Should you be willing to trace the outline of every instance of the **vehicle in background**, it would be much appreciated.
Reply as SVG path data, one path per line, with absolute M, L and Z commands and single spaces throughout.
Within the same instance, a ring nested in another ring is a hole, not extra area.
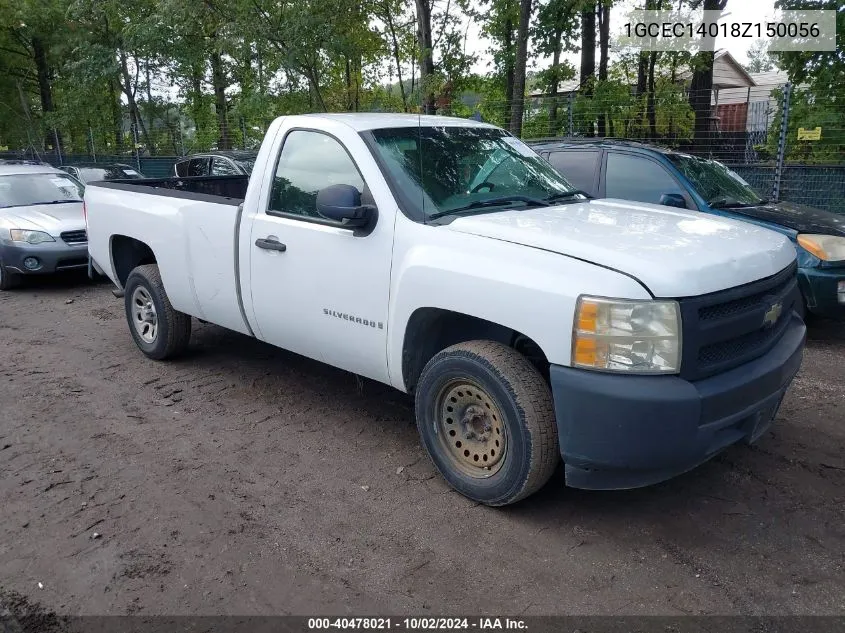
M 256 160 L 257 152 L 252 151 L 232 150 L 230 151 L 219 151 L 195 154 L 184 158 L 174 164 L 174 176 L 184 177 L 250 175 Z
M 795 244 L 799 268 L 799 281 L 805 313 L 845 320 L 845 215 L 788 202 L 769 202 L 736 173 L 723 163 L 664 148 L 632 142 L 595 140 L 584 142 L 555 141 L 532 143 L 533 148 L 573 184 L 596 197 L 624 199 L 673 206 L 751 222 L 785 234 Z
M 542 488 L 562 457 L 568 486 L 614 490 L 653 484 L 689 470 L 735 443 L 756 441 L 772 423 L 784 394 L 801 364 L 806 328 L 794 308 L 799 303 L 794 249 L 783 235 L 742 222 L 648 204 L 587 199 L 526 145 L 500 128 L 464 119 L 394 114 L 280 116 L 269 128 L 258 155 L 255 178 L 239 176 L 91 183 L 85 193 L 91 257 L 123 294 L 128 330 L 139 350 L 152 359 L 167 359 L 187 349 L 193 316 L 414 394 L 420 439 L 439 472 L 460 493 L 490 506 L 512 503 Z
M 17 285 L 24 275 L 44 274 L 86 268 L 88 264 L 87 239 L 82 201 L 84 186 L 71 175 L 49 165 L 23 161 L 0 162 L 0 290 L 7 290 Z
M 59 168 L 70 174 L 83 183 L 87 183 L 95 181 L 127 179 L 143 179 L 145 176 L 137 170 L 129 165 L 117 163 L 113 164 L 106 164 L 88 163 L 86 164 L 64 165 Z

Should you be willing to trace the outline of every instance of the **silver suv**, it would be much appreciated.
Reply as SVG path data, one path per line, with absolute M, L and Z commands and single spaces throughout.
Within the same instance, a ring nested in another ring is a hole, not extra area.
M 88 267 L 87 237 L 82 198 L 85 187 L 71 175 L 49 165 L 23 161 L 0 161 L 0 290 L 7 290 L 17 285 L 23 275 L 47 274 L 76 269 L 84 270 Z

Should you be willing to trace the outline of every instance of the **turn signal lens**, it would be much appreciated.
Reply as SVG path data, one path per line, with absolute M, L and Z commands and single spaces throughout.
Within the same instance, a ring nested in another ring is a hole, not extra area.
M 845 237 L 831 235 L 799 234 L 797 238 L 798 244 L 813 255 L 824 261 L 838 261 L 845 260 Z

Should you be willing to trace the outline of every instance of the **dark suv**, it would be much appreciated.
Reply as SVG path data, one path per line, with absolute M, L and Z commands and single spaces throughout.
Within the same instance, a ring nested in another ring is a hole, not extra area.
M 196 154 L 186 157 L 175 163 L 174 168 L 175 175 L 179 177 L 204 176 L 217 176 L 250 175 L 257 156 L 257 152 L 232 150 Z
M 784 234 L 795 244 L 799 267 L 799 280 L 806 312 L 845 320 L 845 217 L 832 212 L 787 202 L 771 203 L 761 196 L 735 172 L 719 161 L 694 156 L 665 148 L 625 141 L 594 140 L 590 141 L 547 141 L 531 143 L 532 147 L 575 186 L 596 197 L 630 200 L 690 209 L 754 223 Z

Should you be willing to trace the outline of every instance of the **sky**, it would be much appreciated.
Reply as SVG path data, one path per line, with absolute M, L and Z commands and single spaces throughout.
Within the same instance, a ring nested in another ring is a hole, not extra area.
M 739 22 L 753 22 L 762 21 L 775 15 L 774 0 L 728 0 L 725 12 L 727 20 Z M 466 48 L 467 52 L 475 52 L 480 58 L 473 68 L 473 72 L 484 75 L 492 69 L 491 58 L 485 52 L 490 46 L 490 42 L 481 36 L 479 23 L 471 23 L 468 30 Z M 621 32 L 624 18 L 627 11 L 632 8 L 643 8 L 643 0 L 624 0 L 612 6 L 610 19 L 611 37 L 616 32 Z M 717 47 L 726 48 L 739 63 L 744 64 L 747 60 L 747 50 L 755 43 L 755 39 L 733 39 L 726 41 L 717 38 Z M 549 66 L 551 61 L 548 57 L 533 60 L 533 70 L 539 70 Z M 566 57 L 577 69 L 579 64 L 579 53 L 570 53 Z

